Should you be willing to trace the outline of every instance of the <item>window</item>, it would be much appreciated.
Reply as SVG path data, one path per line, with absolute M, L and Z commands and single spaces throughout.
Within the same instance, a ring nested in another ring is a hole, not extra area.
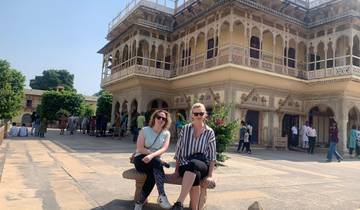
M 295 52 L 296 52 L 294 48 L 289 48 L 288 53 L 288 66 L 294 68 L 295 68 Z
M 260 41 L 258 37 L 252 36 L 250 42 L 250 57 L 259 59 L 259 55 Z
M 26 107 L 32 107 L 32 100 L 28 100 L 30 99 L 26 100 Z
M 182 52 L 182 57 L 181 66 L 183 66 L 190 65 L 191 61 L 191 47 L 187 49 L 184 49 Z
M 218 37 L 215 38 L 217 39 L 212 38 L 208 40 L 207 47 L 208 45 L 207 50 L 207 59 L 210 59 L 216 57 L 218 53 Z

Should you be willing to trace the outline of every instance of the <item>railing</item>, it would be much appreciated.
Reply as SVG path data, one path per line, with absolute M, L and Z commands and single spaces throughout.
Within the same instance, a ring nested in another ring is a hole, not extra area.
M 110 74 L 105 74 L 102 80 L 102 84 L 107 84 L 135 74 L 147 76 L 153 76 L 166 79 L 172 77 L 180 76 L 225 64 L 231 63 L 237 65 L 244 66 L 288 76 L 309 80 L 348 75 L 355 75 L 360 76 L 360 57 L 347 55 L 326 60 L 321 60 L 314 62 L 308 63 L 272 54 L 274 53 L 258 50 L 255 54 L 252 50 L 256 50 L 242 46 L 233 44 L 219 47 L 215 57 L 208 59 L 206 58 L 207 54 L 203 53 L 198 54 L 182 59 L 177 59 L 177 62 L 167 62 L 150 58 L 136 56 L 122 63 L 118 63 L 111 68 Z M 330 60 L 332 65 L 328 66 Z M 312 70 L 311 65 L 314 67 Z
M 151 8 L 155 8 L 155 9 L 166 13 L 173 14 L 174 14 L 175 4 L 174 0 L 131 0 L 126 4 L 124 9 L 109 23 L 108 28 L 108 32 L 110 32 L 130 14 L 139 7 L 144 6 Z

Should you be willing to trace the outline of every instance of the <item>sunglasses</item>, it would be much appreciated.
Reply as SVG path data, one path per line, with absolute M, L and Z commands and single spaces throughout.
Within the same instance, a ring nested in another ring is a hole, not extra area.
M 164 121 L 166 121 L 168 120 L 164 117 L 160 116 L 156 116 L 156 119 Z
M 192 114 L 195 116 L 204 116 L 205 112 L 193 112 Z

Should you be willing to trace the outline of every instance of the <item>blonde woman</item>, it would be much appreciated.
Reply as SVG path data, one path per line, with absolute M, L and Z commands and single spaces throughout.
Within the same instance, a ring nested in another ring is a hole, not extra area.
M 163 208 L 167 209 L 172 208 L 168 200 L 164 190 L 164 182 L 165 176 L 162 162 L 160 158 L 161 155 L 166 152 L 169 146 L 170 138 L 170 133 L 168 130 L 171 124 L 171 120 L 170 115 L 167 111 L 163 110 L 156 110 L 151 116 L 149 126 L 143 128 L 140 132 L 137 141 L 136 152 L 134 160 L 134 164 L 137 171 L 148 174 L 140 194 L 140 199 L 136 201 L 134 210 L 141 210 L 144 203 L 147 198 L 151 192 L 156 183 L 159 195 L 157 202 Z
M 206 179 L 210 183 L 214 185 L 213 174 L 216 158 L 216 148 L 215 133 L 210 127 L 205 124 L 205 120 L 207 116 L 206 110 L 204 105 L 200 103 L 196 103 L 191 107 L 192 123 L 185 125 L 180 132 L 175 152 L 176 166 L 174 177 L 179 176 L 183 177 L 181 191 L 176 203 L 172 207 L 173 210 L 183 210 L 183 203 L 187 195 L 190 193 L 191 207 L 192 210 L 197 210 L 199 205 L 200 191 L 200 181 Z

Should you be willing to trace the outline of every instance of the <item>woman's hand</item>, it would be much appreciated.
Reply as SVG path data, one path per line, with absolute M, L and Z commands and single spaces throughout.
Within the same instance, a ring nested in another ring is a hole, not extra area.
M 215 179 L 211 176 L 207 176 L 205 179 L 209 188 L 214 188 L 216 185 Z
M 153 156 L 151 155 L 146 155 L 142 160 L 143 162 L 147 164 L 148 163 L 153 159 Z

